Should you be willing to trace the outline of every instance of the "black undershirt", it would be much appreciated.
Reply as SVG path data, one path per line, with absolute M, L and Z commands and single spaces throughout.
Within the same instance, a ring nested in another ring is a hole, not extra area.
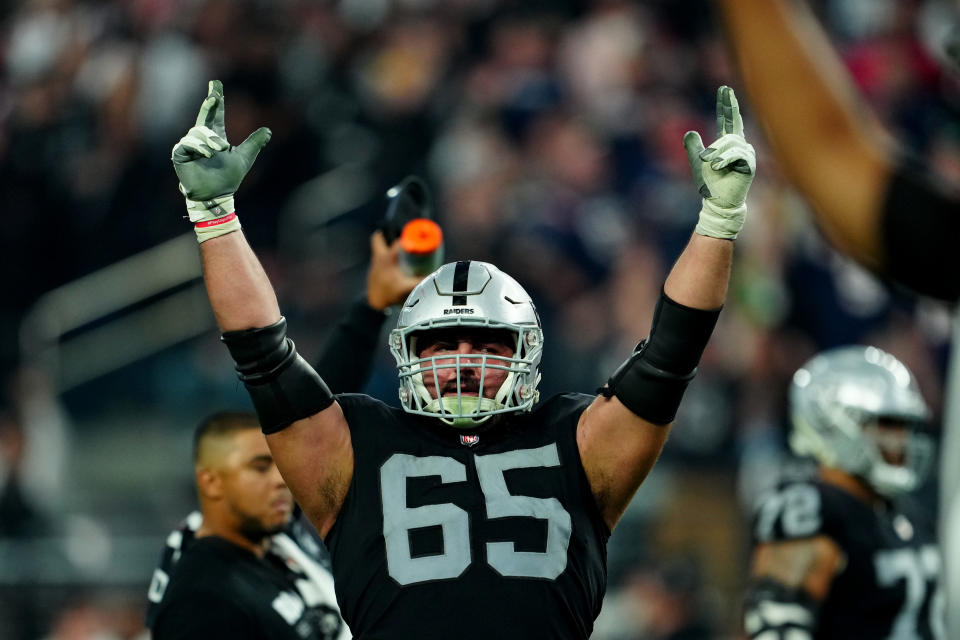
M 882 216 L 882 239 L 884 254 L 883 275 L 897 283 L 921 294 L 952 302 L 960 298 L 960 268 L 957 235 L 950 224 L 960 222 L 960 194 L 945 183 L 936 181 L 925 171 L 904 159 L 897 166 L 888 185 Z
M 366 384 L 382 328 L 389 314 L 371 308 L 364 297 L 354 302 L 340 322 L 334 328 L 316 362 L 315 369 L 334 394 L 362 392 Z

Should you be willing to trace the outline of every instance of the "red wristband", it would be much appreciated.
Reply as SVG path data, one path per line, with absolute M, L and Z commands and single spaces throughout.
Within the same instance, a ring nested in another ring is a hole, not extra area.
M 202 221 L 195 224 L 195 228 L 205 228 L 217 226 L 229 222 L 233 220 L 237 217 L 235 212 L 223 217 L 210 220 Z

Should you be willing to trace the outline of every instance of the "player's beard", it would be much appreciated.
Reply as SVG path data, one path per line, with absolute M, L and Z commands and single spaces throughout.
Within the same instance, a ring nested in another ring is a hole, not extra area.
M 260 544 L 265 538 L 281 532 L 286 525 L 286 522 L 272 527 L 265 526 L 263 522 L 256 518 L 251 516 L 244 516 L 240 521 L 238 530 L 241 535 L 254 544 Z

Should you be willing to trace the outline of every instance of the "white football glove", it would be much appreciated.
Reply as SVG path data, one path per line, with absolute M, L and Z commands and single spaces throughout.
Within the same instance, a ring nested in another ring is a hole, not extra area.
M 233 148 L 227 141 L 224 123 L 224 101 L 222 84 L 218 81 L 210 81 L 207 98 L 203 102 L 195 124 L 173 148 L 171 158 L 180 183 L 179 187 L 186 199 L 186 205 L 190 220 L 195 223 L 195 231 L 200 242 L 241 229 L 234 208 L 234 194 L 262 148 L 270 140 L 271 132 L 266 128 L 260 128 L 239 145 Z
M 686 132 L 683 141 L 695 182 L 703 199 L 698 223 L 695 230 L 699 234 L 711 237 L 731 240 L 736 238 L 743 226 L 747 209 L 745 200 L 756 171 L 755 149 L 744 139 L 743 124 L 734 90 L 727 86 L 720 86 L 717 96 L 717 117 L 718 139 L 705 149 L 700 136 L 696 131 Z

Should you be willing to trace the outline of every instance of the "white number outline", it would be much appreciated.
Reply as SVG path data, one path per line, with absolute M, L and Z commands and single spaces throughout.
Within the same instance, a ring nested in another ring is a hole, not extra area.
M 514 542 L 490 542 L 486 544 L 488 564 L 503 576 L 534 577 L 552 580 L 557 578 L 567 566 L 567 552 L 572 530 L 571 517 L 556 498 L 537 498 L 510 494 L 503 472 L 511 469 L 553 467 L 560 465 L 556 443 L 535 449 L 517 450 L 503 453 L 475 456 L 475 463 L 485 501 L 488 519 L 511 517 L 530 517 L 547 521 L 547 542 L 545 552 L 516 552 Z
M 940 568 L 940 557 L 935 545 L 925 545 L 919 548 L 900 548 L 878 552 L 874 559 L 874 563 L 878 585 L 891 588 L 903 579 L 905 586 L 905 601 L 893 622 L 888 640 L 920 640 L 918 625 L 919 612 L 928 596 L 930 581 L 934 582 L 929 609 L 929 625 L 932 636 L 937 640 L 941 640 L 946 637 L 943 623 L 945 602 L 942 593 L 936 584 Z
M 768 541 L 772 539 L 774 526 L 779 518 L 784 535 L 793 538 L 801 538 L 815 533 L 822 527 L 821 504 L 820 494 L 814 486 L 807 484 L 791 484 L 765 497 L 760 506 L 756 527 L 756 535 L 759 541 Z
M 451 503 L 434 504 L 411 508 L 407 507 L 407 479 L 413 477 L 440 476 L 442 484 L 466 482 L 466 466 L 451 457 L 436 456 L 420 457 L 398 453 L 390 457 L 382 466 L 380 472 L 383 515 L 383 530 L 389 575 L 402 586 L 432 580 L 458 578 L 472 562 L 469 540 L 469 514 L 463 509 Z M 441 525 L 444 553 L 414 558 L 411 554 L 408 532 L 412 529 Z M 467 544 L 459 544 L 464 538 Z
M 466 482 L 466 466 L 452 457 L 438 456 L 420 457 L 399 453 L 392 455 L 380 468 L 380 479 L 383 514 L 383 533 L 386 550 L 388 574 L 402 586 L 434 580 L 458 578 L 472 562 L 468 512 L 452 503 L 431 504 L 413 508 L 407 506 L 407 479 L 413 477 L 439 476 L 442 484 Z M 488 518 L 528 517 L 547 521 L 547 539 L 545 552 L 517 552 L 514 542 L 486 542 L 487 563 L 503 576 L 556 579 L 567 567 L 567 552 L 572 532 L 572 519 L 557 498 L 539 498 L 510 494 L 503 473 L 513 469 L 558 467 L 560 463 L 556 442 L 542 447 L 473 456 Z M 411 556 L 409 530 L 430 526 L 441 526 L 443 536 L 443 553 L 415 558 Z

